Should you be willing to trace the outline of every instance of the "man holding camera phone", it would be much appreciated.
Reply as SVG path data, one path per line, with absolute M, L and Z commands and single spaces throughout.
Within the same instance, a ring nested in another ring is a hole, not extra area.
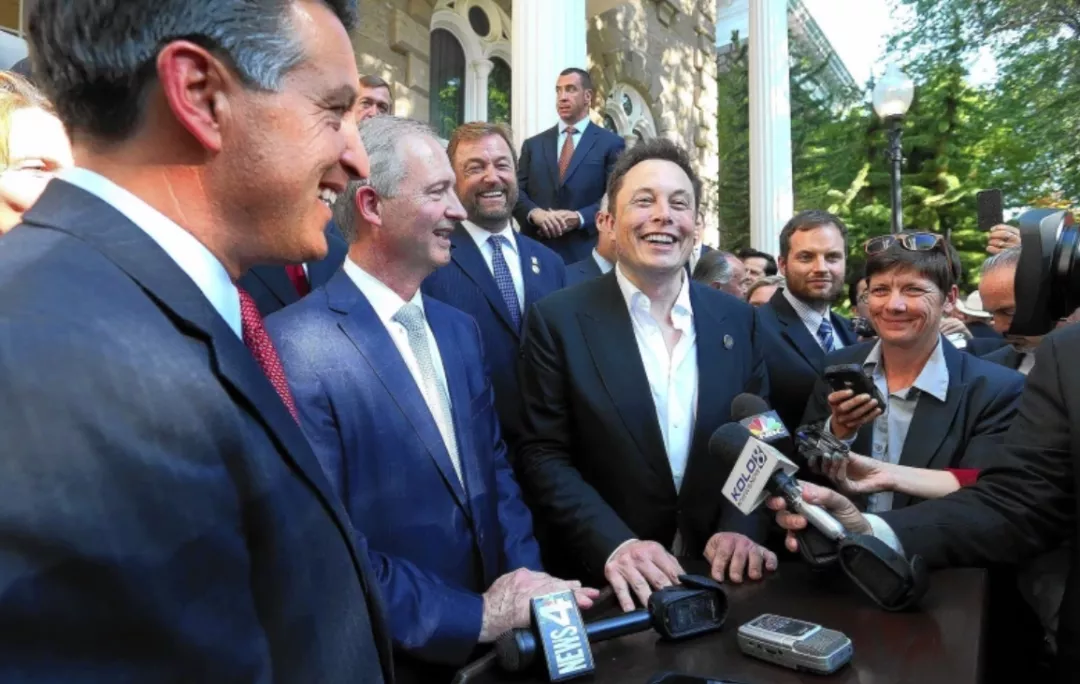
M 962 352 L 943 339 L 937 326 L 945 306 L 957 298 L 952 248 L 940 235 L 929 233 L 905 233 L 874 238 L 866 243 L 869 315 L 880 339 L 835 351 L 826 357 L 826 379 L 818 382 L 803 423 L 826 420 L 831 433 L 848 444 L 856 454 L 844 462 L 819 464 L 817 469 L 848 492 L 867 496 L 865 507 L 874 512 L 904 507 L 917 498 L 939 495 L 975 479 L 984 443 L 998 441 L 1014 416 L 1024 378 L 1018 373 Z

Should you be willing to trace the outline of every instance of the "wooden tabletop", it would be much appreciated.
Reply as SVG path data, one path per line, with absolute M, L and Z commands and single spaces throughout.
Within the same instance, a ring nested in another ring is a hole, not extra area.
M 593 677 L 580 680 L 594 684 L 644 684 L 657 672 L 668 671 L 735 681 L 745 684 L 843 683 L 848 684 L 977 684 L 981 679 L 981 670 L 986 574 L 983 570 L 964 569 L 941 571 L 932 575 L 931 587 L 917 612 L 889 613 L 881 610 L 856 591 L 842 574 L 819 575 L 800 562 L 788 562 L 765 581 L 741 585 L 726 585 L 731 610 L 723 631 L 680 643 L 664 643 L 651 631 L 593 645 L 596 670 Z M 853 641 L 854 655 L 849 665 L 829 676 L 799 673 L 744 656 L 737 646 L 737 627 L 766 612 L 811 621 L 845 633 Z M 547 681 L 545 676 L 520 677 L 492 672 L 469 681 L 489 683 L 522 682 L 539 684 Z M 688 571 L 702 571 L 684 564 Z

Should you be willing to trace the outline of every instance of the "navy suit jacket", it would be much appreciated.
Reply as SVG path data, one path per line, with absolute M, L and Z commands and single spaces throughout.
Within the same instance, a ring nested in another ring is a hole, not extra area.
M 510 313 L 480 250 L 465 228 L 458 223 L 451 236 L 452 262 L 437 270 L 423 282 L 422 292 L 472 316 L 480 327 L 496 397 L 496 404 L 505 439 L 512 447 L 520 431 L 520 410 L 521 404 L 517 371 L 517 363 L 520 345 L 520 330 L 514 326 Z M 565 285 L 565 266 L 560 258 L 549 249 L 519 233 L 515 236 L 519 253 L 525 293 L 525 305 L 522 310 L 523 317 L 534 303 Z
M 572 286 L 598 277 L 603 275 L 602 271 L 591 254 L 589 256 L 566 267 L 566 286 Z
M 1014 370 L 1019 370 L 1023 357 L 1010 343 L 982 356 L 980 358 Z
M 708 540 L 716 531 L 737 531 L 761 539 L 763 515 L 744 516 L 717 491 L 728 475 L 721 463 L 709 453 L 708 442 L 715 429 L 731 420 L 730 409 L 733 398 L 744 391 L 767 398 L 768 382 L 754 309 L 733 297 L 695 282 L 690 283 L 699 378 L 697 414 L 682 489 L 676 490 L 652 396 L 626 303 L 613 272 L 550 296 L 532 308 L 528 317 L 521 362 L 525 433 L 518 447 L 517 464 L 522 485 L 529 493 L 562 553 L 557 559 L 570 572 L 591 582 L 602 581 L 604 564 L 614 549 L 631 538 L 656 541 L 670 548 L 678 530 L 689 554 L 700 557 Z
M 606 191 L 607 181 L 616 160 L 625 148 L 625 141 L 619 136 L 593 123 L 589 123 L 579 140 L 564 179 L 560 182 L 558 163 L 559 154 L 558 143 L 559 131 L 557 125 L 525 141 L 522 148 L 518 169 L 519 198 L 513 212 L 523 234 L 539 240 L 559 254 L 568 265 L 589 256 L 597 238 L 595 219 L 601 199 Z M 527 220 L 529 213 L 537 208 L 547 210 L 551 209 L 572 210 L 581 213 L 584 223 L 580 226 L 555 239 L 541 239 L 536 226 Z
M 260 313 L 264 318 L 299 300 L 300 296 L 282 265 L 261 265 L 253 267 L 239 279 L 238 286 L 245 290 L 252 296 Z M 331 220 L 326 227 L 325 234 L 329 249 L 325 259 L 307 263 L 307 272 L 311 290 L 317 289 L 326 283 L 341 266 L 348 251 L 348 246 L 336 225 Z
M 944 403 L 927 393 L 920 396 L 898 464 L 917 468 L 944 469 L 952 468 L 979 469 L 993 464 L 990 458 L 1015 416 L 1024 384 L 1024 376 L 1013 370 L 960 351 L 942 336 L 943 349 L 949 374 L 949 385 Z M 826 364 L 862 364 L 877 342 L 865 342 L 830 353 L 826 358 Z M 811 397 L 804 422 L 824 420 L 831 414 L 826 399 L 831 390 L 821 379 Z M 859 429 L 852 451 L 872 456 L 873 422 Z M 893 497 L 893 509 L 901 508 L 920 500 L 898 492 Z
M 246 347 L 192 281 L 148 235 L 96 196 L 56 179 L 16 229 L 0 241 L 0 438 L 6 464 L 0 484 L 0 526 L 5 531 L 0 566 L 0 682 L 307 682 L 372 682 L 393 681 L 390 641 L 364 541 L 354 530 L 304 436 Z
M 765 335 L 766 357 L 771 383 L 772 406 L 790 432 L 794 434 L 806 410 L 808 400 L 824 370 L 826 354 L 779 288 L 769 302 L 758 309 Z M 849 320 L 833 312 L 830 319 L 836 336 L 847 347 L 857 342 Z
M 463 665 L 477 644 L 483 608 L 481 595 L 498 576 L 521 567 L 539 570 L 541 565 L 530 516 L 507 460 L 494 409 L 492 387 L 485 370 L 479 329 L 469 316 L 429 298 L 423 299 L 427 319 L 438 344 L 447 380 L 465 485 L 461 485 L 432 414 L 390 335 L 372 307 L 343 269 L 323 288 L 268 319 L 267 328 L 278 349 L 298 406 L 304 431 L 340 495 L 353 522 L 368 538 L 372 564 L 386 600 L 395 644 L 410 655 L 428 662 Z

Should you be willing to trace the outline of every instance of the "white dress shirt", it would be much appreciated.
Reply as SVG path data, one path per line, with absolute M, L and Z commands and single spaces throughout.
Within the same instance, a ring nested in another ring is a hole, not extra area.
M 698 392 L 698 370 L 696 354 L 696 336 L 689 293 L 689 280 L 684 278 L 681 289 L 671 313 L 672 324 L 681 334 L 672 352 L 668 353 L 661 326 L 650 314 L 650 299 L 624 275 L 620 267 L 615 265 L 616 277 L 631 317 L 635 338 L 650 387 L 676 489 L 680 490 L 689 455 L 696 416 Z
M 193 235 L 138 197 L 97 173 L 82 168 L 69 168 L 59 173 L 58 178 L 96 196 L 111 206 L 143 231 L 176 263 L 201 291 L 213 307 L 235 333 L 242 339 L 242 322 L 238 290 L 222 263 Z
M 823 313 L 812 308 L 792 294 L 785 287 L 782 291 L 783 295 L 791 305 L 815 341 L 824 349 L 822 342 L 817 333 L 823 321 L 828 317 L 831 325 L 831 308 L 827 308 Z M 844 348 L 844 345 L 834 325 L 833 328 L 833 350 L 823 350 L 827 352 Z
M 474 241 L 482 254 L 489 271 L 494 277 L 493 256 L 494 245 L 490 241 L 490 237 L 494 235 L 502 235 L 509 243 L 509 253 L 503 245 L 503 255 L 508 267 L 513 283 L 520 310 L 524 316 L 525 311 L 524 294 L 524 285 L 519 248 L 515 233 L 509 221 L 505 228 L 495 233 L 482 228 L 467 220 L 461 223 Z
M 606 274 L 614 268 L 614 264 L 600 255 L 594 247 L 592 254 L 592 258 L 599 268 L 602 274 Z
M 452 460 L 457 451 L 456 435 L 452 424 L 447 424 L 439 403 L 440 399 L 424 380 L 417 360 L 408 339 L 408 333 L 404 327 L 393 319 L 399 310 L 408 303 L 414 304 L 424 311 L 423 299 L 420 290 L 407 302 L 376 278 L 365 271 L 347 257 L 343 265 L 344 270 L 370 304 L 388 332 L 422 394 L 432 416 L 435 421 Z M 447 401 L 450 402 L 448 385 L 438 344 L 427 321 L 425 312 L 425 325 L 432 361 L 439 379 L 447 389 Z M 462 474 L 459 462 L 455 461 L 454 466 L 460 479 Z

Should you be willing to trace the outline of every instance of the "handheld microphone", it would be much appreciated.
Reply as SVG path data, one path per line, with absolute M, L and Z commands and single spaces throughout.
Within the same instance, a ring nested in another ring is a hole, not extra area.
M 745 426 L 735 423 L 728 423 L 717 429 L 709 440 L 709 454 L 720 461 L 726 470 L 730 467 L 730 474 L 723 488 L 723 495 L 744 514 L 748 515 L 761 505 L 770 494 L 783 497 L 790 509 L 804 516 L 811 525 L 830 540 L 837 542 L 846 538 L 847 533 L 842 524 L 821 507 L 804 501 L 799 486 L 793 475 L 799 469 L 793 462 L 771 446 L 754 437 Z
M 756 438 L 772 446 L 789 458 L 795 453 L 794 447 L 791 436 L 776 412 L 772 410 L 764 399 L 754 394 L 742 393 L 735 397 L 732 402 L 730 412 L 733 421 L 740 423 Z
M 847 445 L 824 428 L 824 423 L 817 423 L 808 425 L 800 426 L 797 431 L 796 440 L 798 453 L 813 468 L 819 463 L 830 463 L 843 460 L 849 455 L 850 451 Z

